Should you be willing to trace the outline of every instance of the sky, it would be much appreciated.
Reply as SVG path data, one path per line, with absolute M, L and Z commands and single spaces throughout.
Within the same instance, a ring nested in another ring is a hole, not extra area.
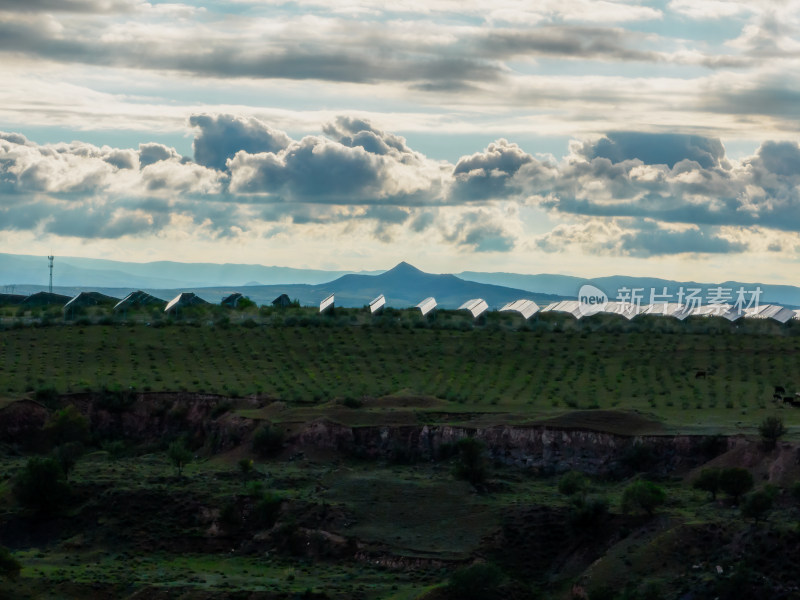
M 655 2 L 631 0 L 392 0 L 245 0 L 172 3 L 135 0 L 0 0 L 0 252 L 150 261 L 228 262 L 333 269 L 387 269 L 403 259 L 429 272 L 491 271 L 570 274 L 589 278 L 618 274 L 713 282 L 732 280 L 799 284 L 800 273 L 800 1 L 671 0 Z

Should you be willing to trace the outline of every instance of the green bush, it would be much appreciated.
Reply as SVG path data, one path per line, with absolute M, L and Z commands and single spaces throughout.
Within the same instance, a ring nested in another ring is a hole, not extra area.
M 252 448 L 255 453 L 262 457 L 266 457 L 273 456 L 279 453 L 283 447 L 284 437 L 283 431 L 268 424 L 261 426 L 254 434 L 252 441 Z
M 562 476 L 558 483 L 558 492 L 567 496 L 572 496 L 578 494 L 585 495 L 589 487 L 589 482 L 585 475 L 576 471 L 569 471 Z
M 342 404 L 347 407 L 352 409 L 356 409 L 361 408 L 364 404 L 362 400 L 351 396 L 347 396 L 342 400 Z
M 8 548 L 0 546 L 0 576 L 9 579 L 15 579 L 21 570 L 21 565 L 17 559 L 12 554 Z
M 720 474 L 719 487 L 723 492 L 732 497 L 733 501 L 738 504 L 740 497 L 752 489 L 754 481 L 750 472 L 746 469 L 737 467 L 723 469 Z
M 774 449 L 780 437 L 781 437 L 787 432 L 782 419 L 776 416 L 768 416 L 759 424 L 759 433 L 762 439 L 763 446 L 766 450 L 770 450 Z
M 71 491 L 61 466 L 55 458 L 34 457 L 29 459 L 26 465 L 18 475 L 14 485 L 14 492 L 17 499 L 24 507 L 32 509 L 38 512 L 50 514 L 58 512 L 70 499 Z
M 270 492 L 266 492 L 257 500 L 254 506 L 253 513 L 257 525 L 263 528 L 269 528 L 273 526 L 277 520 L 283 500 L 281 496 Z
M 624 490 L 622 500 L 622 508 L 624 512 L 631 512 L 635 510 L 641 510 L 652 516 L 656 508 L 662 505 L 666 500 L 666 492 L 660 487 L 652 482 L 644 480 L 640 480 L 631 484 Z
M 774 495 L 770 490 L 759 490 L 746 496 L 741 508 L 742 515 L 746 518 L 750 518 L 757 522 L 761 520 L 769 511 L 773 507 Z
M 568 523 L 574 532 L 579 532 L 596 528 L 605 518 L 608 513 L 609 503 L 607 499 L 603 497 L 587 497 L 589 498 L 578 497 L 574 499 L 568 515 Z
M 57 446 L 72 442 L 83 443 L 87 442 L 89 438 L 89 422 L 87 418 L 81 414 L 74 405 L 70 405 L 56 412 L 53 417 L 49 420 L 44 429 L 47 436 L 51 443 Z
M 503 577 L 502 573 L 498 567 L 489 563 L 478 563 L 459 569 L 451 574 L 447 587 L 448 595 L 452 598 L 462 600 L 488 600 L 499 597 L 499 587 Z
M 700 474 L 692 483 L 693 488 L 708 492 L 711 494 L 711 499 L 715 501 L 717 492 L 720 490 L 720 476 L 721 470 L 716 468 L 708 468 L 702 470 Z
M 181 476 L 184 468 L 192 460 L 192 454 L 182 441 L 175 441 L 170 444 L 167 451 L 167 456 L 171 463 L 175 467 L 178 476 Z
M 39 402 L 48 407 L 54 406 L 57 402 L 59 398 L 59 394 L 56 388 L 52 386 L 46 386 L 37 389 L 34 393 L 34 399 Z

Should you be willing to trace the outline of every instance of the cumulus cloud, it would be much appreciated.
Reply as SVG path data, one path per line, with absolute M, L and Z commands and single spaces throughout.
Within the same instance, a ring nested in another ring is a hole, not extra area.
M 454 184 L 451 192 L 456 200 L 482 200 L 499 197 L 503 198 L 520 191 L 518 184 L 514 182 L 514 177 L 523 165 L 535 163 L 533 157 L 525 152 L 516 144 L 501 139 L 490 144 L 483 152 L 463 157 L 458 161 L 453 170 Z
M 704 168 L 720 167 L 725 155 L 724 147 L 719 139 L 695 135 L 633 132 L 612 132 L 594 142 L 585 143 L 578 148 L 578 153 L 590 160 L 599 157 L 609 159 L 613 164 L 636 159 L 650 165 L 666 165 L 672 168 L 677 163 L 684 160 L 694 161 Z
M 180 156 L 175 149 L 162 144 L 154 143 L 145 143 L 139 145 L 139 163 L 143 168 L 154 163 L 171 159 L 176 159 L 180 160 Z
M 564 223 L 532 242 L 545 251 L 574 246 L 588 252 L 640 257 L 692 253 L 712 254 L 744 252 L 753 241 L 730 233 L 735 230 L 800 232 L 800 146 L 795 142 L 765 141 L 752 157 L 729 161 L 719 140 L 690 135 L 613 132 L 597 140 L 572 143 L 570 153 L 561 160 L 530 154 L 514 143 L 502 138 L 452 164 L 433 160 L 411 148 L 405 139 L 361 118 L 340 117 L 322 127 L 324 135 L 312 135 L 296 140 L 258 120 L 230 115 L 195 115 L 190 122 L 197 132 L 194 160 L 179 155 L 174 148 L 155 143 L 142 144 L 136 149 L 101 147 L 81 142 L 39 145 L 13 133 L 0 133 L 0 216 L 3 228 L 31 230 L 82 237 L 108 237 L 155 234 L 179 220 L 219 237 L 240 235 L 259 223 L 279 223 L 283 226 L 325 226 L 355 224 L 370 229 L 372 236 L 387 243 L 403 231 L 409 234 L 433 233 L 452 246 L 474 252 L 507 252 L 519 246 L 529 224 L 520 211 L 542 209 Z M 793 239 L 787 238 L 781 247 L 790 247 Z
M 190 116 L 189 124 L 199 130 L 193 141 L 194 159 L 199 164 L 219 170 L 224 169 L 228 159 L 232 158 L 239 150 L 252 154 L 263 152 L 277 152 L 287 147 L 291 141 L 285 133 L 273 129 L 258 119 L 225 114 L 217 115 L 202 114 Z
M 625 217 L 654 219 L 663 222 L 718 226 L 726 225 L 746 227 L 760 226 L 789 231 L 800 231 L 800 197 L 797 186 L 797 176 L 792 171 L 797 159 L 798 145 L 790 142 L 766 142 L 754 156 L 733 165 L 726 159 L 718 140 L 706 140 L 691 136 L 677 137 L 666 133 L 662 146 L 660 137 L 652 134 L 627 136 L 616 134 L 598 142 L 573 146 L 574 153 L 559 164 L 555 176 L 550 172 L 530 178 L 526 184 L 537 205 L 555 212 L 602 218 Z M 642 139 L 648 139 L 654 150 L 642 149 Z
M 409 149 L 401 137 L 383 132 L 364 121 L 353 119 L 340 119 L 324 128 L 329 137 L 308 136 L 298 141 L 293 141 L 279 151 L 254 154 L 240 150 L 226 165 L 231 174 L 230 190 L 234 193 L 264 195 L 274 200 L 296 202 L 316 202 L 336 204 L 381 204 L 418 205 L 436 201 L 441 185 L 442 168 L 438 164 Z

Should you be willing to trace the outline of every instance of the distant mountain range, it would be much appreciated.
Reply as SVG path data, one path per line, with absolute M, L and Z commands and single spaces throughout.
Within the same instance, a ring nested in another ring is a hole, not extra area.
M 521 274 L 476 272 L 467 271 L 457 274 L 460 278 L 482 283 L 514 287 L 525 290 L 532 290 L 576 299 L 581 286 L 589 282 L 605 292 L 611 299 L 616 298 L 619 289 L 645 289 L 645 304 L 649 303 L 650 290 L 655 290 L 655 294 L 662 294 L 665 287 L 669 295 L 676 297 L 681 287 L 685 291 L 690 288 L 702 289 L 704 298 L 707 291 L 717 287 L 731 289 L 734 296 L 739 288 L 743 288 L 748 294 L 757 288 L 761 288 L 762 294 L 759 300 L 760 304 L 772 303 L 794 308 L 800 307 L 800 287 L 795 286 L 729 281 L 718 283 L 705 283 L 690 281 L 681 282 L 656 278 L 621 276 L 613 276 L 585 279 L 571 276 L 542 274 L 538 275 L 525 275 Z
M 191 291 L 212 302 L 219 302 L 223 296 L 239 291 L 261 305 L 284 293 L 304 304 L 316 304 L 331 293 L 336 293 L 336 304 L 340 306 L 363 306 L 382 293 L 386 297 L 387 305 L 399 307 L 413 306 L 427 296 L 434 296 L 441 307 L 456 308 L 470 298 L 484 298 L 493 309 L 508 301 L 524 298 L 532 299 L 541 306 L 560 299 L 575 299 L 582 284 L 591 283 L 607 293 L 613 299 L 622 287 L 644 289 L 644 303 L 648 303 L 651 288 L 660 294 L 666 286 L 667 293 L 675 296 L 680 288 L 701 288 L 705 293 L 713 287 L 753 290 L 759 286 L 763 292 L 759 303 L 775 303 L 795 308 L 800 307 L 800 286 L 734 282 L 710 283 L 682 282 L 653 278 L 619 276 L 603 277 L 590 280 L 571 276 L 547 274 L 532 275 L 467 271 L 453 275 L 425 273 L 404 262 L 388 271 L 330 271 L 241 264 L 187 263 L 166 261 L 146 263 L 131 263 L 98 259 L 56 257 L 54 273 L 54 291 L 72 296 L 83 290 L 93 290 L 120 298 L 133 290 L 142 289 L 167 300 L 182 291 Z M 18 294 L 27 294 L 46 289 L 48 275 L 46 258 L 41 256 L 0 254 L 0 293 L 13 291 Z
M 54 268 L 54 284 L 63 287 L 96 288 L 100 287 L 115 288 L 123 287 L 173 289 L 197 287 L 285 284 L 318 284 L 355 271 L 331 271 L 244 264 L 186 263 L 167 261 L 135 263 L 107 260 L 56 256 Z M 49 275 L 46 257 L 9 254 L 0 254 L 0 291 L 9 284 L 43 286 L 48 284 Z M 383 271 L 363 271 L 375 274 Z

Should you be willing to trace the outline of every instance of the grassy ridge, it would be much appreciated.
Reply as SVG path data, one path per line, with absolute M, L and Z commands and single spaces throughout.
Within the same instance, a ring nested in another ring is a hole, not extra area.
M 344 324 L 337 325 L 219 326 L 66 325 L 0 330 L 0 397 L 8 401 L 53 388 L 61 393 L 112 388 L 145 391 L 187 391 L 217 393 L 232 396 L 256 394 L 284 401 L 290 406 L 322 405 L 336 399 L 385 396 L 390 394 L 431 396 L 444 400 L 429 409 L 444 413 L 494 413 L 536 418 L 573 409 L 635 409 L 679 426 L 712 426 L 727 429 L 750 426 L 777 409 L 788 425 L 800 425 L 800 409 L 786 408 L 772 400 L 775 385 L 786 387 L 788 395 L 800 390 L 800 335 L 743 335 L 732 328 L 714 333 L 660 332 L 641 328 L 623 332 L 570 325 L 571 329 L 552 327 L 450 329 L 422 327 L 378 327 Z M 707 377 L 697 378 L 697 371 L 706 371 Z

